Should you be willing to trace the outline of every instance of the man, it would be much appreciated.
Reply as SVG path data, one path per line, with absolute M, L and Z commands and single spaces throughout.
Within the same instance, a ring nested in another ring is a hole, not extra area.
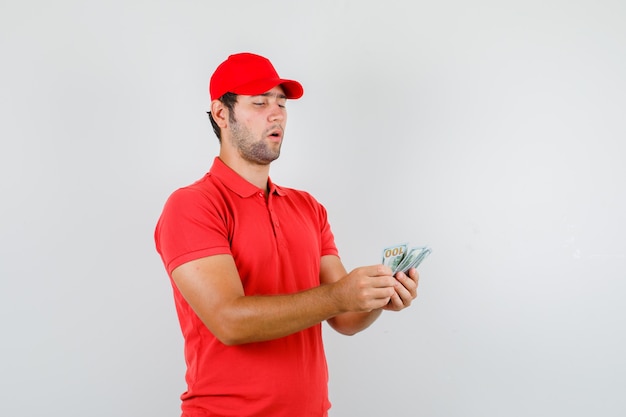
M 406 275 L 400 272 L 393 277 L 389 268 L 382 265 L 359 267 L 347 273 L 339 257 L 324 207 L 306 192 L 278 186 L 269 179 L 270 163 L 279 156 L 287 119 L 286 102 L 303 96 L 303 87 L 296 81 L 280 78 L 269 60 L 253 53 L 233 54 L 217 68 L 210 80 L 211 111 L 209 115 L 220 143 L 220 151 L 208 173 L 192 185 L 176 190 L 167 201 L 155 231 L 156 245 L 172 281 L 177 312 L 184 337 L 188 390 L 181 396 L 183 417 L 215 416 L 326 416 L 329 408 L 327 367 L 322 340 L 321 321 L 343 334 L 352 335 L 366 328 L 385 310 L 397 311 L 409 306 L 416 296 L 418 275 L 414 268 Z

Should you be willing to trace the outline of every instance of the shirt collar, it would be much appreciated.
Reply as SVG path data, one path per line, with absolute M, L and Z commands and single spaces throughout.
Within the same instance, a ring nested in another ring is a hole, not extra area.
M 233 192 L 244 198 L 249 197 L 258 193 L 259 193 L 260 189 L 246 180 L 238 174 L 231 168 L 224 163 L 220 158 L 216 156 L 209 173 L 210 175 L 215 177 Z M 269 177 L 268 180 L 268 187 L 271 194 L 275 194 L 282 196 L 286 194 L 285 189 L 273 183 Z

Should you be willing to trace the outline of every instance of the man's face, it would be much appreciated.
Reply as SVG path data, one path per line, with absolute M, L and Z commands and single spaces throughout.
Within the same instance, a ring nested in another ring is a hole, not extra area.
M 282 87 L 278 86 L 263 94 L 254 96 L 239 96 L 238 100 L 229 116 L 230 142 L 238 151 L 240 156 L 248 162 L 263 165 L 267 165 L 279 157 L 287 118 L 286 107 L 286 99 Z

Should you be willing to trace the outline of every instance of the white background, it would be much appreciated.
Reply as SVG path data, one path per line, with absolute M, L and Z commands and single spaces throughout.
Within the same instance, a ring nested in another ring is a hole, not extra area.
M 182 345 L 169 282 L 153 245 L 152 232 L 164 201 L 173 190 L 204 175 L 219 149 L 205 112 L 209 108 L 208 83 L 212 70 L 232 52 L 251 51 L 270 57 L 281 75 L 302 81 L 306 93 L 301 100 L 290 102 L 286 144 L 270 175 L 278 184 L 309 190 L 326 206 L 346 268 L 379 262 L 383 246 L 406 241 L 434 248 L 421 267 L 420 296 L 410 310 L 386 314 L 368 330 L 350 339 L 325 329 L 330 372 L 331 416 L 496 416 L 622 416 L 626 414 L 626 306 L 623 300 L 626 289 L 626 144 L 626 4 L 622 0 L 538 1 L 250 1 L 1 1 L 0 13 L 0 416 L 179 416 L 179 395 L 185 390 Z

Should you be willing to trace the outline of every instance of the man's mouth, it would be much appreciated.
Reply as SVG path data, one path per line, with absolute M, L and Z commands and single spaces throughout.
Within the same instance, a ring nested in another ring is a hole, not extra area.
M 281 139 L 283 135 L 282 129 L 277 128 L 270 130 L 268 133 L 268 137 L 273 140 L 277 141 Z

